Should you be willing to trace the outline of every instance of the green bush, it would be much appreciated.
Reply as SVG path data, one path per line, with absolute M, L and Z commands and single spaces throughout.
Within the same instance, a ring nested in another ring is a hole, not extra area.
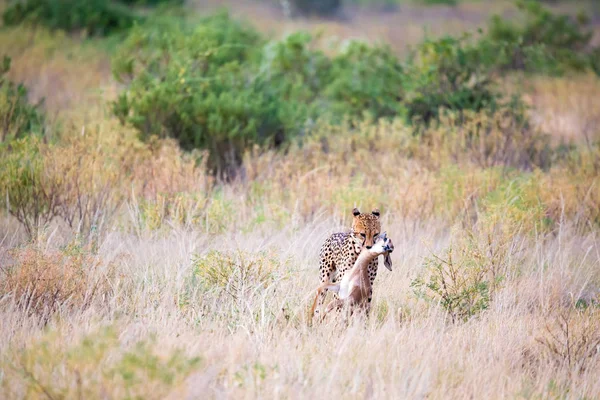
M 194 276 L 198 279 L 197 286 L 204 290 L 213 290 L 226 293 L 236 300 L 243 299 L 258 287 L 266 287 L 284 274 L 287 266 L 287 260 L 280 260 L 273 252 L 263 252 L 251 253 L 242 251 L 230 252 L 222 252 L 213 250 L 202 256 L 195 256 L 193 261 L 194 269 Z
M 433 255 L 425 259 L 422 274 L 410 283 L 416 296 L 429 302 L 439 304 L 448 314 L 453 322 L 465 321 L 471 317 L 489 308 L 490 302 L 490 291 L 498 283 L 501 277 L 494 278 L 492 274 L 492 265 L 487 254 L 480 250 L 474 237 L 467 235 L 467 239 L 450 248 L 441 256 Z
M 59 212 L 59 195 L 56 184 L 44 174 L 43 162 L 39 137 L 30 136 L 22 139 L 13 140 L 10 144 L 10 151 L 5 147 L 0 147 L 0 185 L 3 199 L 10 214 L 14 216 L 24 227 L 29 237 L 35 237 L 37 231 L 55 218 Z
M 428 122 L 438 117 L 440 107 L 452 111 L 497 109 L 497 96 L 492 86 L 492 74 L 488 55 L 480 52 L 467 37 L 456 39 L 450 37 L 426 41 L 418 47 L 404 66 L 388 47 L 352 42 L 331 58 L 317 48 L 313 37 L 307 33 L 296 33 L 276 42 L 267 42 L 254 30 L 231 19 L 225 12 L 202 20 L 194 27 L 168 20 L 164 20 L 134 28 L 114 61 L 113 69 L 116 78 L 127 87 L 113 105 L 113 110 L 122 122 L 134 126 L 144 140 L 152 136 L 175 138 L 184 149 L 203 148 L 209 150 L 209 165 L 217 174 L 229 176 L 234 174 L 245 150 L 254 145 L 280 145 L 288 139 L 308 132 L 318 119 L 336 123 L 346 118 L 388 118 L 403 117 Z
M 114 74 L 119 81 L 127 84 L 127 89 L 113 105 L 114 112 L 122 121 L 132 124 L 144 139 L 155 136 L 176 138 L 184 149 L 205 148 L 210 151 L 209 165 L 220 174 L 233 173 L 232 167 L 239 163 L 244 149 L 256 143 L 272 142 L 281 126 L 277 116 L 278 101 L 265 86 L 267 82 L 261 78 L 254 59 L 258 59 L 262 39 L 256 31 L 233 20 L 225 12 L 202 20 L 195 28 L 169 21 L 162 21 L 151 26 L 134 28 L 115 61 Z
M 114 112 L 122 121 L 135 127 L 143 139 L 155 136 L 175 138 L 184 149 L 202 148 L 209 150 L 209 166 L 220 175 L 232 176 L 240 164 L 244 151 L 255 145 L 278 146 L 292 138 L 310 131 L 318 120 L 336 123 L 347 118 L 405 118 L 416 125 L 440 121 L 440 109 L 458 125 L 465 125 L 471 112 L 489 116 L 490 120 L 501 119 L 509 129 L 497 129 L 495 123 L 484 125 L 471 124 L 468 139 L 491 136 L 490 132 L 506 132 L 493 137 L 518 139 L 513 133 L 522 128 L 526 137 L 537 138 L 527 124 L 525 107 L 516 96 L 507 101 L 496 86 L 497 76 L 512 55 L 503 41 L 488 33 L 478 38 L 468 35 L 426 40 L 413 49 L 405 63 L 400 62 L 388 47 L 352 42 L 331 57 L 318 49 L 314 37 L 307 33 L 292 34 L 279 41 L 267 42 L 257 32 L 222 13 L 202 20 L 194 27 L 168 19 L 134 28 L 114 61 L 114 74 L 126 89 L 113 105 Z M 532 139 L 532 152 L 515 164 L 545 165 L 545 145 Z M 480 153 L 481 162 L 501 163 L 491 150 Z M 522 50 L 532 56 L 540 47 L 531 46 Z M 501 144 L 492 140 L 491 147 Z
M 331 60 L 322 52 L 314 48 L 313 38 L 309 33 L 299 32 L 290 35 L 280 41 L 269 43 L 264 47 L 261 54 L 260 71 L 264 86 L 279 103 L 277 113 L 283 129 L 290 135 L 304 132 L 305 128 L 325 113 L 329 106 L 327 100 L 321 96 L 321 92 L 331 79 Z
M 498 96 L 494 90 L 490 66 L 490 57 L 475 45 L 471 41 L 469 36 L 458 38 L 447 36 L 436 40 L 426 40 L 413 50 L 406 64 L 404 80 L 404 89 L 406 94 L 404 100 L 408 118 L 412 121 L 421 121 L 427 123 L 438 117 L 439 110 L 443 108 L 451 111 L 495 109 Z
M 6 9 L 3 14 L 4 25 L 17 25 L 25 22 L 44 25 L 52 29 L 60 29 L 68 32 L 83 31 L 91 35 L 106 35 L 116 31 L 131 27 L 136 20 L 141 19 L 125 5 L 116 1 L 104 0 L 14 0 Z
M 255 31 L 233 20 L 225 12 L 202 20 L 194 27 L 166 20 L 134 28 L 114 61 L 113 70 L 117 79 L 127 86 L 113 106 L 113 110 L 123 123 L 128 123 L 137 129 L 143 139 L 154 136 L 175 138 L 184 149 L 203 148 L 209 150 L 209 166 L 220 175 L 232 176 L 240 162 L 244 151 L 254 145 L 280 145 L 290 138 L 305 133 L 320 119 L 340 121 L 344 116 L 361 117 L 366 113 L 378 118 L 402 115 L 402 67 L 388 47 L 373 47 L 360 43 L 352 43 L 332 59 L 316 48 L 314 39 L 309 33 L 295 33 L 279 41 L 267 42 Z
M 487 36 L 482 39 L 480 46 L 496 55 L 496 62 L 501 70 L 519 70 L 555 74 L 561 74 L 569 70 L 582 70 L 591 66 L 594 60 L 590 58 L 592 31 L 585 29 L 587 17 L 580 15 L 577 19 L 564 15 L 556 15 L 536 1 L 529 0 L 517 1 L 518 7 L 522 14 L 521 24 L 495 15 L 490 21 Z
M 159 346 L 155 337 L 151 335 L 142 340 L 130 343 L 121 341 L 119 331 L 113 326 L 98 329 L 82 337 L 74 338 L 60 330 L 48 330 L 38 339 L 29 343 L 26 349 L 14 350 L 5 353 L 2 360 L 3 380 L 3 390 L 9 393 L 25 393 L 24 397 L 31 398 L 63 399 L 76 398 L 90 399 L 99 397 L 99 392 L 105 398 L 135 399 L 152 399 L 167 398 L 175 393 L 181 393 L 181 388 L 189 377 L 203 366 L 202 358 L 188 354 L 181 349 L 166 349 L 163 344 Z
M 16 84 L 12 82 L 6 77 L 6 73 L 10 70 L 11 59 L 5 55 L 1 66 L 0 67 L 0 143 L 8 142 L 15 139 L 22 138 L 32 133 L 43 134 L 44 122 L 42 114 L 38 111 L 38 106 L 28 103 L 27 98 L 27 88 L 21 84 Z
M 352 42 L 332 61 L 331 79 L 325 91 L 325 95 L 332 101 L 332 110 L 338 115 L 349 115 L 362 116 L 364 112 L 375 118 L 402 116 L 404 112 L 402 101 L 403 91 L 403 69 L 398 59 L 388 46 L 370 46 L 366 43 Z

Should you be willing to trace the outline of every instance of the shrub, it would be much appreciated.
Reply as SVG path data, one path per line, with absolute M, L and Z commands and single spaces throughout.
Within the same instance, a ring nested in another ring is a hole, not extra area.
M 477 260 L 464 260 L 456 261 L 453 257 L 453 251 L 451 247 L 443 257 L 434 256 L 425 260 L 424 267 L 429 274 L 427 282 L 421 278 L 415 279 L 411 284 L 417 296 L 432 302 L 438 302 L 446 311 L 453 322 L 464 320 L 488 308 L 490 300 L 489 291 L 489 282 L 486 278 L 486 272 L 482 265 L 478 264 Z
M 39 228 L 44 226 L 53 220 L 58 215 L 59 199 L 59 187 L 44 172 L 42 156 L 42 145 L 39 139 L 34 136 L 16 140 L 10 143 L 11 151 L 4 150 L 0 154 L 0 185 L 3 189 L 2 195 L 6 199 L 8 211 L 23 225 L 29 237 L 35 237 Z
M 493 89 L 488 55 L 482 52 L 472 43 L 468 35 L 460 38 L 456 38 L 448 36 L 435 40 L 427 39 L 413 50 L 406 64 L 404 82 L 405 97 L 404 104 L 407 110 L 407 117 L 412 121 L 421 121 L 427 123 L 438 117 L 440 108 L 455 111 L 472 110 L 495 109 L 498 96 Z
M 308 33 L 300 32 L 286 36 L 283 40 L 266 44 L 262 52 L 260 70 L 261 78 L 264 82 L 264 87 L 270 92 L 272 97 L 278 99 L 279 105 L 277 112 L 284 131 L 291 134 L 301 133 L 323 114 L 328 112 L 329 104 L 328 100 L 322 96 L 322 91 L 331 79 L 331 60 L 322 52 L 314 48 L 313 36 Z
M 122 121 L 133 125 L 144 140 L 154 136 L 175 138 L 184 149 L 204 148 L 209 150 L 209 166 L 222 175 L 232 175 L 240 161 L 244 149 L 251 145 L 273 142 L 280 128 L 277 112 L 278 102 L 266 88 L 249 60 L 256 57 L 262 39 L 257 32 L 233 20 L 225 12 L 202 20 L 195 28 L 163 22 L 151 27 L 134 29 L 116 59 L 114 73 L 118 80 L 128 85 L 127 89 L 113 105 L 114 112 Z
M 5 55 L 0 70 L 0 143 L 4 143 L 15 139 L 22 138 L 32 133 L 43 133 L 44 123 L 43 116 L 40 112 L 37 105 L 29 104 L 27 100 L 27 88 L 21 84 L 15 84 L 8 79 L 6 75 L 10 69 L 11 59 Z
M 164 348 L 158 345 L 153 337 L 129 344 L 127 340 L 121 340 L 116 328 L 111 326 L 94 331 L 80 338 L 65 330 L 46 332 L 39 338 L 30 342 L 26 347 L 7 352 L 2 360 L 3 378 L 2 384 L 5 392 L 29 398 L 65 399 L 70 398 L 96 398 L 100 392 L 108 398 L 131 399 L 144 399 L 167 398 L 174 393 L 179 394 L 182 383 L 201 366 L 201 358 L 194 356 L 189 356 L 179 349 Z
M 195 275 L 203 289 L 223 291 L 237 300 L 244 298 L 249 292 L 257 287 L 264 286 L 274 281 L 278 274 L 281 274 L 284 264 L 273 253 L 262 252 L 253 254 L 241 251 L 233 252 L 211 251 L 205 255 L 198 256 L 193 260 Z
M 94 277 L 93 272 L 100 267 L 101 260 L 87 252 L 84 248 L 75 243 L 60 251 L 44 251 L 33 246 L 11 250 L 14 261 L 1 269 L 4 275 L 0 291 L 3 296 L 10 295 L 20 309 L 39 318 L 46 323 L 55 311 L 72 308 L 85 309 L 96 299 L 106 295 L 111 290 L 109 281 L 111 270 L 105 275 Z
M 523 0 L 516 3 L 523 16 L 523 23 L 516 23 L 495 15 L 490 21 L 487 34 L 480 43 L 481 48 L 490 47 L 496 55 L 497 65 L 504 70 L 524 70 L 530 72 L 538 72 L 556 74 L 561 74 L 569 70 L 582 70 L 590 67 L 594 60 L 589 56 L 592 31 L 584 29 L 586 18 L 582 17 L 575 19 L 565 15 L 555 15 L 536 0 Z
M 131 27 L 136 20 L 141 19 L 123 4 L 109 0 L 89 0 L 85 1 L 75 0 L 14 0 L 6 9 L 3 14 L 4 25 L 16 25 L 25 22 L 44 25 L 52 29 L 60 29 L 68 32 L 83 31 L 91 35 L 107 35 L 116 31 Z
M 541 354 L 544 359 L 557 367 L 578 373 L 584 372 L 593 362 L 600 352 L 600 323 L 598 317 L 600 312 L 597 306 L 585 307 L 581 309 L 572 306 L 554 312 L 548 316 L 544 331 L 536 338 L 536 342 L 541 346 Z
M 86 238 L 95 230 L 97 231 L 119 208 L 126 196 L 128 190 L 120 190 L 119 183 L 132 172 L 136 157 L 128 143 L 104 143 L 99 133 L 88 132 L 86 135 L 66 136 L 60 144 L 45 143 L 39 138 L 35 136 L 14 140 L 4 147 L 0 153 L 0 187 L 2 187 L 2 202 L 6 201 L 6 208 L 24 227 L 29 238 L 35 238 L 40 228 L 45 227 L 57 217 L 61 219 L 77 233 Z
M 86 239 L 94 231 L 99 231 L 103 226 L 117 211 L 126 198 L 127 190 L 119 187 L 124 178 L 131 174 L 136 158 L 129 143 L 121 141 L 114 143 L 107 143 L 102 141 L 99 132 L 89 132 L 73 137 L 65 137 L 60 144 L 48 146 L 42 156 L 44 167 L 45 176 L 52 182 L 58 193 L 58 216 L 71 228 Z
M 144 140 L 154 136 L 175 138 L 184 149 L 202 148 L 209 151 L 208 167 L 220 175 L 230 177 L 234 175 L 245 150 L 255 145 L 279 146 L 290 138 L 309 131 L 320 118 L 342 120 L 344 116 L 361 117 L 367 112 L 375 117 L 393 117 L 401 112 L 402 106 L 398 101 L 401 91 L 401 66 L 387 47 L 370 47 L 365 44 L 352 43 L 333 60 L 316 48 L 313 37 L 306 33 L 296 33 L 276 42 L 265 43 L 257 32 L 229 18 L 228 14 L 219 14 L 203 20 L 194 28 L 167 21 L 134 29 L 114 62 L 115 77 L 128 86 L 113 105 L 113 111 L 123 123 L 131 124 Z
M 244 152 L 255 145 L 278 147 L 294 137 L 314 130 L 317 121 L 338 123 L 345 120 L 373 119 L 405 117 L 421 131 L 420 123 L 429 124 L 451 116 L 453 125 L 467 142 L 480 163 L 487 165 L 515 165 L 521 167 L 546 166 L 547 144 L 528 124 L 524 104 L 515 97 L 505 101 L 495 85 L 497 60 L 496 48 L 466 35 L 459 38 L 447 37 L 425 41 L 415 48 L 406 62 L 401 64 L 388 47 L 352 42 L 330 58 L 317 48 L 313 37 L 306 33 L 296 33 L 276 42 L 265 42 L 257 32 L 229 18 L 226 13 L 203 19 L 196 28 L 167 21 L 135 28 L 114 61 L 114 74 L 127 88 L 113 104 L 113 110 L 122 122 L 133 126 L 144 140 L 153 137 L 172 137 L 185 149 L 202 148 L 209 152 L 208 167 L 224 178 L 235 176 Z M 484 125 L 472 121 L 480 116 L 488 118 Z M 520 139 L 527 140 L 526 146 L 517 145 Z M 470 123 L 468 130 L 460 128 Z
M 399 61 L 388 46 L 370 46 L 366 43 L 356 42 L 351 43 L 333 59 L 329 82 L 324 93 L 332 102 L 332 108 L 337 115 L 346 115 L 361 116 L 365 113 L 376 119 L 383 117 L 396 117 L 404 114 L 404 109 L 402 104 L 403 86 L 403 70 Z
M 490 302 L 509 272 L 508 257 L 514 249 L 511 245 L 512 235 L 501 232 L 499 224 L 485 221 L 479 224 L 476 228 L 457 238 L 441 256 L 434 255 L 425 259 L 423 266 L 424 270 L 422 274 L 411 282 L 411 286 L 418 297 L 430 302 L 438 303 L 448 314 L 453 322 L 463 321 L 489 308 Z

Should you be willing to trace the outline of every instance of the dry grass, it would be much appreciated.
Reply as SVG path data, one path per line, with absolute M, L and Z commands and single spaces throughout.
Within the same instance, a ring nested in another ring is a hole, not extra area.
M 171 141 L 140 143 L 132 132 L 106 116 L 105 102 L 112 92 L 96 93 L 97 88 L 113 88 L 103 53 L 97 49 L 79 50 L 80 39 L 25 32 L 12 42 L 13 29 L 0 35 L 14 59 L 13 78 L 29 83 L 35 96 L 48 96 L 47 107 L 61 114 L 62 134 L 57 144 L 43 144 L 39 157 L 47 177 L 62 184 L 61 195 L 74 218 L 71 224 L 64 216 L 43 227 L 29 244 L 18 221 L 0 212 L 0 397 L 9 399 L 86 398 L 366 398 L 599 398 L 598 303 L 600 299 L 600 157 L 597 104 L 598 80 L 591 77 L 535 78 L 527 87 L 535 128 L 507 126 L 502 116 L 473 115 L 464 127 L 449 119 L 415 137 L 411 129 L 398 121 L 321 127 L 315 135 L 280 151 L 254 149 L 246 154 L 239 179 L 224 185 L 206 173 L 203 153 L 185 154 Z M 382 225 L 395 242 L 394 271 L 379 270 L 371 316 L 342 328 L 333 321 L 309 327 L 306 315 L 318 281 L 318 250 L 328 234 L 348 229 L 352 207 L 382 209 Z M 469 282 L 469 269 L 491 286 L 487 305 L 453 323 L 439 296 L 419 297 L 414 291 L 415 278 L 430 276 L 426 259 L 445 256 L 452 247 L 459 253 L 461 268 L 452 272 L 460 281 Z M 384 33 L 365 16 L 346 22 L 280 22 L 245 5 L 236 11 L 263 15 L 265 29 L 289 29 L 296 24 L 325 24 L 345 37 L 359 31 L 395 40 L 405 34 L 408 42 L 418 39 L 416 23 L 401 26 L 393 13 L 387 17 L 399 31 Z M 563 139 L 577 142 L 578 152 L 563 150 L 545 164 L 543 145 Z M 460 5 L 458 13 L 483 13 L 486 3 Z M 98 215 L 104 216 L 90 236 L 86 231 Z
M 12 60 L 12 67 L 8 75 L 9 79 L 26 85 L 32 102 L 43 100 L 45 108 L 53 121 L 60 116 L 72 118 L 84 116 L 89 121 L 87 114 L 90 108 L 97 109 L 97 105 L 110 98 L 115 92 L 115 86 L 111 81 L 110 60 L 108 56 L 84 40 L 68 36 L 60 32 L 50 32 L 41 28 L 32 29 L 21 27 L 5 28 L 0 32 L 0 54 L 9 56 Z M 97 117 L 98 111 L 91 110 Z
M 543 131 L 550 133 L 555 137 L 566 141 L 573 140 L 581 142 L 590 142 L 597 133 L 597 128 L 600 124 L 600 101 L 597 94 L 600 89 L 600 83 L 595 75 L 581 76 L 549 79 L 545 78 L 535 78 L 530 80 L 525 96 L 535 110 L 531 121 Z
M 148 362 L 158 363 L 173 356 L 173 348 L 182 350 L 186 360 L 200 357 L 201 363 L 175 371 L 175 379 L 162 383 L 159 392 L 141 391 L 150 398 L 189 396 L 219 397 L 324 397 L 323 393 L 378 398 L 416 397 L 445 398 L 497 398 L 523 396 L 560 397 L 597 397 L 600 387 L 594 377 L 600 360 L 599 354 L 591 352 L 584 371 L 564 360 L 548 357 L 546 348 L 535 341 L 553 320 L 545 315 L 559 304 L 567 304 L 572 296 L 581 297 L 597 294 L 599 251 L 597 234 L 578 235 L 566 225 L 554 236 L 511 239 L 511 245 L 523 253 L 508 263 L 521 274 L 509 277 L 487 311 L 466 323 L 450 324 L 439 306 L 416 301 L 409 287 L 428 251 L 427 241 L 440 250 L 451 237 L 435 222 L 420 221 L 418 229 L 407 229 L 408 221 L 387 219 L 386 229 L 398 244 L 394 254 L 395 272 L 381 271 L 377 281 L 373 318 L 365 325 L 359 321 L 346 329 L 330 325 L 307 328 L 304 316 L 316 282 L 317 249 L 334 221 L 313 222 L 295 230 L 272 231 L 267 235 L 230 233 L 216 237 L 193 231 L 173 230 L 168 237 L 149 239 L 114 233 L 103 239 L 99 253 L 107 259 L 122 251 L 130 254 L 118 267 L 119 278 L 105 305 L 98 304 L 89 309 L 74 309 L 49 322 L 51 334 L 43 334 L 33 326 L 31 319 L 9 304 L 2 309 L 1 348 L 7 373 L 3 379 L 7 398 L 45 398 L 42 387 L 55 393 L 84 393 L 121 398 L 128 383 L 111 374 L 120 357 L 136 349 L 137 341 L 153 342 L 149 356 L 135 358 L 131 366 L 149 386 L 157 378 L 147 377 Z M 293 257 L 288 276 L 272 284 L 254 283 L 242 298 L 223 297 L 190 282 L 193 253 L 240 248 L 250 254 L 264 250 L 278 253 L 281 259 Z M 80 352 L 81 338 L 88 337 L 88 346 L 102 346 L 106 339 L 96 333 L 108 325 L 118 332 L 116 342 L 102 351 Z M 27 343 L 27 354 L 14 351 Z
M 35 246 L 12 249 L 9 253 L 9 257 L 3 259 L 1 296 L 7 301 L 11 301 L 16 309 L 25 315 L 30 315 L 46 323 L 52 315 L 60 310 L 65 311 L 74 308 L 80 310 L 88 308 L 92 302 L 100 298 L 105 298 L 110 292 L 110 282 L 114 279 L 112 265 L 107 268 L 103 268 L 103 273 L 98 276 L 94 276 L 95 270 L 101 269 L 102 260 L 75 244 L 71 244 L 60 251 L 56 250 L 45 250 Z
M 593 323 L 600 285 L 599 266 L 597 154 L 557 163 L 548 170 L 522 171 L 478 163 L 468 149 L 460 155 L 445 150 L 456 149 L 452 126 L 433 129 L 427 134 L 450 140 L 430 143 L 427 151 L 416 151 L 410 130 L 398 122 L 344 127 L 323 127 L 321 134 L 292 147 L 286 153 L 255 150 L 244 158 L 245 180 L 216 185 L 188 155 L 184 155 L 170 142 L 127 145 L 116 139 L 128 136 L 116 126 L 91 136 L 70 135 L 56 154 L 84 148 L 89 168 L 102 164 L 119 156 L 101 149 L 126 148 L 125 166 L 136 160 L 125 180 L 110 191 L 123 197 L 126 203 L 99 233 L 92 260 L 111 260 L 115 273 L 107 280 L 111 288 L 93 302 L 82 301 L 103 275 L 103 268 L 86 268 L 85 278 L 74 280 L 63 272 L 47 282 L 50 288 L 74 287 L 45 317 L 23 311 L 15 285 L 8 286 L 2 301 L 0 337 L 2 388 L 5 398 L 96 397 L 122 398 L 136 394 L 145 398 L 222 397 L 258 398 L 347 396 L 376 398 L 421 397 L 437 398 L 598 397 L 600 389 L 594 373 L 600 365 L 600 355 L 592 345 L 598 328 Z M 372 317 L 366 323 L 356 319 L 348 329 L 331 323 L 309 327 L 305 317 L 317 282 L 318 248 L 330 232 L 343 230 L 349 224 L 352 205 L 383 208 L 383 227 L 395 241 L 394 271 L 381 270 L 376 283 Z M 446 250 L 464 240 L 466 230 L 472 231 L 470 242 L 461 251 L 461 264 L 485 269 L 484 275 L 497 283 L 487 305 L 470 317 L 454 323 L 434 295 L 426 302 L 414 293 L 411 284 L 426 271 L 425 257 L 446 254 Z M 52 261 L 75 231 L 59 224 L 49 226 L 36 245 L 40 250 L 25 249 L 23 253 L 43 261 L 21 264 L 21 282 L 46 282 L 48 260 Z M 558 344 L 545 345 L 561 329 L 554 316 L 573 312 L 575 343 L 585 343 L 575 363 Z M 1 245 L 4 253 L 20 245 L 15 221 L 9 221 Z M 574 300 L 591 308 L 584 313 L 572 309 Z M 80 146 L 90 140 L 95 146 Z

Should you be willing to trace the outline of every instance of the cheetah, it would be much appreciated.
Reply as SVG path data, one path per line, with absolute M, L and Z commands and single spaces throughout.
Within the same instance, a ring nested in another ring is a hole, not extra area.
M 338 294 L 339 298 L 328 305 L 324 313 L 323 317 L 333 310 L 338 310 L 345 308 L 350 316 L 354 309 L 359 309 L 366 310 L 368 306 L 368 297 L 372 292 L 372 283 L 368 271 L 369 264 L 380 255 L 384 255 L 387 259 L 394 249 L 394 245 L 384 232 L 378 236 L 373 246 L 369 248 L 365 246 L 359 254 L 353 267 L 344 276 L 339 284 L 326 282 L 320 285 L 316 294 L 311 311 L 311 317 L 314 313 L 318 299 L 323 290 L 331 290 Z
M 374 209 L 371 214 L 365 213 L 361 213 L 358 209 L 354 207 L 352 229 L 350 232 L 337 233 L 332 234 L 325 242 L 321 248 L 320 253 L 320 280 L 321 284 L 341 281 L 345 274 L 354 264 L 363 247 L 370 249 L 379 235 L 381 228 L 379 217 L 380 213 L 378 209 Z M 377 257 L 370 261 L 367 269 L 371 287 L 369 288 L 368 303 L 372 301 L 372 285 L 376 277 L 378 266 L 378 259 Z M 391 272 L 392 266 L 390 255 L 388 253 L 384 258 L 384 264 Z M 322 305 L 326 296 L 327 288 L 321 292 L 317 303 L 319 307 Z M 316 314 L 320 311 L 317 309 Z

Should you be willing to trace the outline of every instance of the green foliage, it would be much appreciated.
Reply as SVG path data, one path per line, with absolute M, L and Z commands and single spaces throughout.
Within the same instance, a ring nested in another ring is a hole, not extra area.
M 263 47 L 260 71 L 265 89 L 269 91 L 272 97 L 278 99 L 279 105 L 277 113 L 279 119 L 285 132 L 292 135 L 301 133 L 323 114 L 328 107 L 328 101 L 321 96 L 321 92 L 331 79 L 331 60 L 320 51 L 314 48 L 313 38 L 309 33 L 300 32 L 289 35 L 280 41 L 268 43 Z
M 113 32 L 131 27 L 135 21 L 140 20 L 138 16 L 126 6 L 116 1 L 106 0 L 16 0 L 11 2 L 4 12 L 3 19 L 5 25 L 17 25 L 25 22 L 44 25 L 52 29 L 60 29 L 68 32 L 83 31 L 91 35 L 107 35 Z
M 280 146 L 291 138 L 310 132 L 319 120 L 336 123 L 347 119 L 403 117 L 416 124 L 440 121 L 440 109 L 460 123 L 465 123 L 467 111 L 480 112 L 491 116 L 502 114 L 502 119 L 531 132 L 525 121 L 525 108 L 516 96 L 506 101 L 494 83 L 499 73 L 512 63 L 515 48 L 532 60 L 559 57 L 568 48 L 580 55 L 590 36 L 576 31 L 570 20 L 550 14 L 538 6 L 531 6 L 527 12 L 536 17 L 521 29 L 499 19 L 488 33 L 477 38 L 470 35 L 425 40 L 414 49 L 403 64 L 388 47 L 352 42 L 331 57 L 317 48 L 314 37 L 307 33 L 295 33 L 279 41 L 266 42 L 257 31 L 232 19 L 225 13 L 203 19 L 194 27 L 178 22 L 164 20 L 134 28 L 114 61 L 114 74 L 127 88 L 113 104 L 113 111 L 121 120 L 137 129 L 144 140 L 154 136 L 175 138 L 184 149 L 200 148 L 209 150 L 209 168 L 224 177 L 234 177 L 244 152 L 255 145 Z M 566 38 L 547 33 L 543 27 L 546 22 L 555 30 L 567 29 Z M 486 150 L 479 157 L 498 165 L 497 158 Z M 536 159 L 543 150 L 543 143 L 532 143 Z M 490 142 L 491 153 L 501 142 Z M 477 131 L 468 137 L 484 137 Z
M 538 194 L 540 191 L 539 177 L 534 174 L 524 174 L 514 179 L 504 181 L 494 190 L 489 192 L 481 200 L 481 204 L 486 218 L 495 220 L 502 221 L 504 228 L 514 231 L 522 229 L 531 232 L 542 232 L 551 229 L 554 225 L 556 221 L 552 221 L 547 214 L 547 206 L 543 203 Z
M 278 275 L 282 275 L 285 264 L 274 254 L 270 252 L 249 253 L 241 251 L 233 252 L 224 252 L 212 250 L 205 255 L 196 257 L 193 262 L 194 266 L 194 275 L 198 279 L 200 286 L 207 290 L 215 290 L 223 291 L 236 299 L 240 299 L 258 286 L 265 286 L 274 281 Z
M 441 305 L 448 314 L 453 322 L 464 321 L 489 308 L 491 302 L 507 280 L 521 273 L 520 268 L 520 256 L 515 245 L 514 238 L 519 232 L 520 227 L 504 221 L 504 217 L 483 212 L 479 216 L 478 221 L 469 228 L 465 229 L 464 225 L 454 227 L 452 234 L 452 242 L 442 255 L 433 254 L 424 261 L 422 273 L 411 284 L 416 296 L 429 302 Z M 504 205 L 510 209 L 513 199 L 506 199 Z
M 439 303 L 449 315 L 453 322 L 464 321 L 489 307 L 490 299 L 490 282 L 488 274 L 488 266 L 485 262 L 484 255 L 479 252 L 471 241 L 466 246 L 450 247 L 443 256 L 439 257 L 435 255 L 426 259 L 423 266 L 424 274 L 412 281 L 411 286 L 418 297 L 430 302 Z
M 127 392 L 139 390 L 141 385 L 147 384 L 148 381 L 155 382 L 161 387 L 170 388 L 179 382 L 197 368 L 200 362 L 198 357 L 189 358 L 181 351 L 175 351 L 167 357 L 160 357 L 157 353 L 152 343 L 146 342 L 138 342 L 134 348 L 124 354 L 121 360 L 109 373 L 109 374 L 122 379 Z
M 27 90 L 24 85 L 11 82 L 5 75 L 10 69 L 11 59 L 5 55 L 0 70 L 0 143 L 8 142 L 15 139 L 22 138 L 32 133 L 43 133 L 43 116 L 39 111 L 37 105 L 29 104 L 27 100 Z
M 303 134 L 322 118 L 341 120 L 345 116 L 362 117 L 365 112 L 377 118 L 399 116 L 403 107 L 398 101 L 401 91 L 401 65 L 388 47 L 371 47 L 365 44 L 352 43 L 337 56 L 330 58 L 315 47 L 314 39 L 309 33 L 297 33 L 275 42 L 265 42 L 257 32 L 222 13 L 202 20 L 194 27 L 163 20 L 150 25 L 134 28 L 114 62 L 114 75 L 128 87 L 113 105 L 113 110 L 123 123 L 128 123 L 137 129 L 144 140 L 154 136 L 175 138 L 184 149 L 202 148 L 209 150 L 209 167 L 222 176 L 232 176 L 240 163 L 244 151 L 254 145 L 278 146 L 289 138 Z
M 471 110 L 496 109 L 498 95 L 492 85 L 492 78 L 488 54 L 482 53 L 478 47 L 471 42 L 469 35 L 458 38 L 447 36 L 436 40 L 426 40 L 413 50 L 407 63 L 404 84 L 406 95 L 404 102 L 409 119 L 427 122 L 437 118 L 440 108 L 456 111 Z
M 403 69 L 396 55 L 386 46 L 371 46 L 365 43 L 357 42 L 352 42 L 332 61 L 331 80 L 325 90 L 325 95 L 333 101 L 332 108 L 336 114 L 361 116 L 364 112 L 375 118 L 400 116 L 405 112 L 401 101 L 403 93 Z
M 555 15 L 536 0 L 519 0 L 517 5 L 522 14 L 521 23 L 495 16 L 490 21 L 487 36 L 483 38 L 480 44 L 481 48 L 487 48 L 495 55 L 496 63 L 501 70 L 520 70 L 553 74 L 561 74 L 571 70 L 583 70 L 589 67 L 593 67 L 594 60 L 590 53 L 590 43 L 593 31 L 584 29 L 588 19 L 582 14 L 577 18 L 572 18 L 566 15 Z
M 174 391 L 186 378 L 200 367 L 201 359 L 197 357 L 190 357 L 179 350 L 167 350 L 158 347 L 152 338 L 124 347 L 114 328 L 104 328 L 75 341 L 67 340 L 67 335 L 49 332 L 22 351 L 9 353 L 3 362 L 7 373 L 3 376 L 2 387 L 9 393 L 17 393 L 16 389 L 24 390 L 26 398 L 96 398 L 99 392 L 110 398 L 142 399 L 147 398 L 164 398 Z
M 277 114 L 278 101 L 268 89 L 265 81 L 260 78 L 252 60 L 257 57 L 262 39 L 256 31 L 232 19 L 225 12 L 202 20 L 195 28 L 165 20 L 148 27 L 136 27 L 131 33 L 114 63 L 114 74 L 119 81 L 128 84 L 128 88 L 114 104 L 114 112 L 122 121 L 133 125 L 144 140 L 153 136 L 174 137 L 184 149 L 205 148 L 210 150 L 209 166 L 224 175 L 233 172 L 230 167 L 238 165 L 244 149 L 256 143 L 263 144 L 274 140 L 280 125 Z
M 21 139 L 16 139 L 10 143 L 10 151 L 5 148 L 0 148 L 0 185 L 3 189 L 2 195 L 6 199 L 8 211 L 24 226 L 29 236 L 33 238 L 38 228 L 45 225 L 56 217 L 58 213 L 58 194 L 55 185 L 47 179 L 44 173 L 43 163 L 40 151 L 40 140 L 36 137 L 28 137 Z

